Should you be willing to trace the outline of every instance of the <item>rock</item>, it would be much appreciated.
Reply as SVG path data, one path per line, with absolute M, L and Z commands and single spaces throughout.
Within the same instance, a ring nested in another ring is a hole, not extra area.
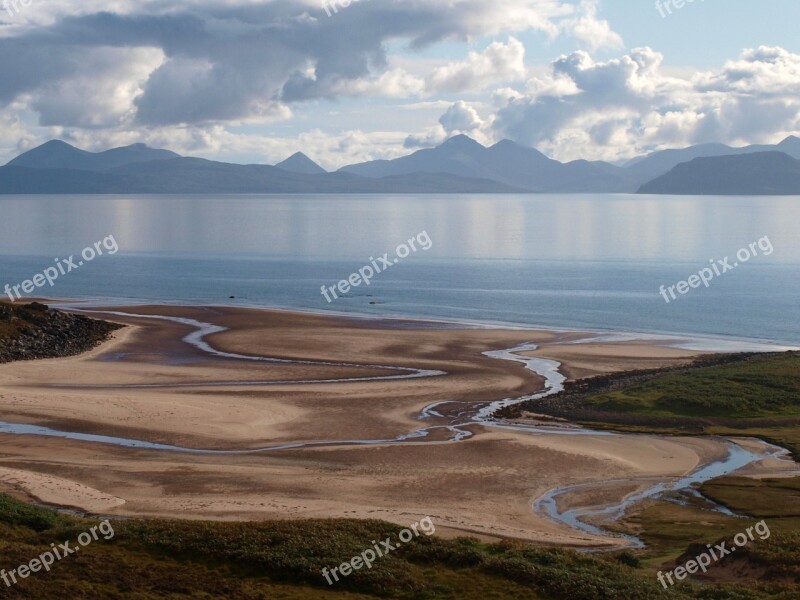
M 0 363 L 41 358 L 61 357 L 75 355 L 89 350 L 107 339 L 112 332 L 123 326 L 54 310 L 45 305 L 35 302 L 27 305 L 10 305 L 6 303 L 0 303 L 0 322 L 8 323 L 0 329 Z

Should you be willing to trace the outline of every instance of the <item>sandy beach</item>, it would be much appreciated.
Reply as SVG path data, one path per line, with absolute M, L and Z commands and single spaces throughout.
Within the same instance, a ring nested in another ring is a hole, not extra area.
M 321 517 L 378 518 L 404 525 L 429 515 L 443 534 L 517 539 L 572 546 L 615 544 L 615 540 L 585 534 L 534 513 L 532 502 L 551 489 L 572 484 L 620 480 L 617 500 L 654 478 L 674 479 L 726 454 L 724 440 L 642 435 L 572 435 L 526 432 L 474 423 L 462 426 L 472 436 L 454 443 L 448 426 L 458 414 L 497 400 L 540 392 L 545 381 L 518 363 L 486 357 L 483 353 L 535 342 L 535 355 L 560 361 L 564 375 L 575 377 L 685 362 L 698 354 L 643 342 L 569 344 L 587 333 L 490 329 L 401 320 L 362 319 L 251 309 L 152 306 L 112 309 L 134 315 L 181 317 L 228 328 L 204 339 L 218 352 L 246 356 L 253 360 L 210 354 L 181 340 L 195 329 L 192 325 L 139 316 L 93 315 L 129 325 L 101 347 L 77 357 L 0 365 L 0 421 L 44 426 L 61 431 L 111 436 L 200 450 L 242 451 L 266 448 L 259 452 L 219 454 L 166 451 L 44 436 L 0 434 L 0 489 L 21 498 L 103 514 L 234 520 Z M 753 477 L 779 473 L 793 464 L 774 460 L 748 468 Z M 434 376 L 399 378 L 398 368 L 442 372 Z M 435 426 L 425 438 L 383 443 L 424 428 Z M 615 492 L 607 486 L 596 497 L 579 499 L 592 504 Z M 750 449 L 767 454 L 767 444 L 750 440 Z M 319 444 L 280 450 L 278 445 Z M 422 410 L 436 404 L 436 408 L 421 420 Z M 303 363 L 258 361 L 258 357 Z

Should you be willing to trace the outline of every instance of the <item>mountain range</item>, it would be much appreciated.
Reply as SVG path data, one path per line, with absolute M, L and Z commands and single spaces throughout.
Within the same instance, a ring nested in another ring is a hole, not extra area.
M 54 139 L 21 155 L 0 168 L 0 194 L 177 194 L 310 193 L 508 193 L 525 191 L 499 182 L 472 177 L 458 177 L 445 173 L 432 173 L 369 178 L 342 172 L 328 173 L 304 155 L 296 154 L 277 166 L 234 164 L 181 156 L 166 150 L 152 149 L 143 145 L 128 146 L 99 153 L 90 153 Z
M 274 166 L 234 164 L 189 157 L 139 144 L 92 153 L 55 139 L 18 156 L 0 169 L 0 194 L 190 193 L 591 193 L 702 194 L 800 194 L 800 138 L 790 136 L 777 145 L 756 145 L 737 148 L 719 144 L 705 144 L 677 150 L 658 151 L 617 166 L 608 162 L 579 160 L 563 163 L 550 158 L 538 151 L 506 139 L 487 147 L 465 135 L 456 135 L 437 147 L 420 150 L 395 160 L 379 160 L 345 166 L 335 172 L 328 172 L 300 151 Z

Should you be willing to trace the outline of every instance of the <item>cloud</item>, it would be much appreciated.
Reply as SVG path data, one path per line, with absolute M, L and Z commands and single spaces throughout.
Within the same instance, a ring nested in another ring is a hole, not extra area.
M 507 92 L 496 96 L 502 104 L 491 123 L 494 138 L 507 137 L 549 153 L 561 159 L 590 158 L 617 159 L 656 149 L 719 141 L 734 144 L 773 141 L 800 128 L 800 56 L 781 48 L 763 47 L 743 51 L 739 59 L 726 63 L 720 70 L 679 77 L 667 76 L 661 67 L 664 56 L 650 48 L 637 48 L 618 58 L 599 63 L 583 50 L 555 59 L 547 76 L 530 79 L 523 94 Z
M 467 133 L 472 132 L 480 128 L 485 124 L 474 108 L 470 104 L 460 101 L 451 106 L 439 120 L 440 123 L 447 133 Z
M 364 96 L 392 98 L 423 97 L 447 93 L 477 93 L 499 84 L 519 82 L 525 79 L 527 72 L 524 60 L 525 49 L 522 43 L 512 36 L 506 44 L 499 42 L 492 43 L 482 53 L 470 52 L 466 60 L 441 63 L 426 77 L 411 74 L 406 68 L 401 67 L 388 70 L 376 76 L 338 82 L 334 89 L 337 94 L 353 96 Z
M 440 91 L 462 93 L 524 77 L 524 48 L 515 38 L 490 44 L 484 53 L 471 53 L 466 60 L 439 67 L 424 83 L 417 75 L 388 71 L 387 45 L 403 42 L 413 51 L 441 42 L 463 42 L 473 39 L 535 30 L 554 38 L 563 28 L 558 23 L 575 15 L 575 6 L 565 0 L 417 0 L 356 2 L 329 18 L 317 0 L 225 1 L 114 0 L 110 2 L 88 0 L 77 7 L 65 0 L 34 3 L 19 14 L 0 38 L 0 54 L 15 58 L 0 64 L 0 102 L 7 103 L 28 93 L 37 100 L 30 108 L 42 114 L 42 123 L 97 127 L 128 117 L 140 126 L 223 123 L 287 118 L 294 103 L 350 95 L 405 97 Z M 82 109 L 79 102 L 59 110 L 57 105 L 63 93 L 74 97 L 74 90 L 85 86 L 94 97 Z M 121 65 L 116 71 L 101 63 L 104 55 Z
M 395 98 L 406 98 L 415 96 L 426 95 L 424 80 L 409 73 L 402 69 L 394 69 L 386 72 L 375 78 L 361 78 L 353 80 L 340 80 L 333 87 L 334 92 L 338 95 Z
M 488 46 L 483 53 L 470 52 L 467 60 L 460 62 L 453 62 L 436 69 L 426 80 L 426 89 L 430 92 L 477 92 L 494 85 L 513 83 L 524 79 L 526 75 L 525 59 L 525 47 L 515 38 L 510 36 L 509 43 L 495 42 Z
M 164 61 L 163 52 L 154 48 L 92 48 L 85 53 L 80 63 L 67 76 L 44 82 L 31 92 L 29 106 L 40 115 L 40 124 L 47 126 L 82 127 L 92 128 L 113 127 L 132 119 L 135 101 L 143 92 L 142 86 L 149 76 Z
M 579 15 L 573 18 L 566 19 L 560 23 L 561 29 L 571 35 L 585 46 L 592 50 L 604 48 L 611 49 L 617 49 L 623 47 L 624 43 L 620 35 L 613 31 L 608 21 L 599 19 L 597 15 L 598 9 L 598 0 L 581 0 L 579 7 Z
M 440 117 L 438 125 L 428 129 L 420 135 L 409 135 L 404 142 L 405 147 L 411 149 L 432 147 L 438 145 L 454 135 L 461 134 L 467 134 L 483 143 L 487 142 L 490 138 L 486 133 L 489 123 L 482 118 L 472 104 L 462 101 L 458 101 L 450 106 L 444 114 Z

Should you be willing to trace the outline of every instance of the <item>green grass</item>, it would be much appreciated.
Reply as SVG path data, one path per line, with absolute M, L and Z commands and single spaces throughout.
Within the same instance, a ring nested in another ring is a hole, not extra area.
M 626 390 L 593 396 L 586 402 L 593 408 L 604 411 L 643 414 L 655 416 L 734 419 L 781 418 L 800 417 L 800 353 L 792 352 L 736 364 L 699 368 L 683 373 L 665 375 L 643 384 Z
M 732 537 L 763 520 L 771 531 L 767 540 L 757 536 L 745 546 L 737 549 L 736 555 L 713 565 L 709 573 L 716 579 L 722 579 L 743 591 L 757 591 L 780 598 L 800 598 L 800 506 L 798 494 L 800 490 L 800 478 L 756 480 L 739 477 L 724 477 L 705 484 L 700 488 L 703 495 L 732 509 L 744 518 L 733 517 L 692 506 L 685 506 L 664 502 L 650 504 L 636 514 L 628 517 L 622 525 L 635 532 L 647 543 L 647 549 L 641 556 L 642 564 L 653 571 L 670 570 L 705 551 L 708 543 L 715 544 L 726 539 L 730 546 Z
M 618 391 L 594 394 L 580 400 L 579 410 L 588 410 L 588 417 L 577 420 L 592 427 L 639 433 L 645 432 L 682 435 L 693 434 L 757 437 L 790 450 L 795 457 L 800 457 L 800 352 L 767 355 L 744 362 L 710 367 L 701 367 L 678 373 L 661 375 L 644 383 Z
M 738 477 L 725 477 L 706 483 L 701 489 L 702 494 L 746 517 L 732 517 L 695 505 L 680 505 L 665 501 L 649 503 L 617 525 L 619 530 L 635 534 L 647 544 L 646 549 L 637 555 L 643 568 L 654 574 L 660 570 L 670 570 L 703 552 L 708 544 L 727 539 L 764 519 L 772 532 L 769 539 L 752 542 L 737 552 L 735 559 L 722 561 L 714 566 L 714 580 L 726 582 L 725 591 L 708 587 L 698 588 L 696 584 L 710 585 L 712 581 L 695 578 L 691 584 L 682 583 L 680 587 L 690 586 L 700 598 L 766 597 L 797 600 L 800 596 L 800 478 L 756 480 Z M 588 417 L 580 421 L 591 427 L 626 432 L 676 434 L 700 434 L 757 437 L 790 449 L 798 458 L 800 451 L 800 353 L 791 352 L 756 357 L 742 362 L 697 368 L 662 375 L 618 391 L 594 394 L 580 399 L 574 410 Z
M 10 598 L 85 598 L 182 599 L 189 598 L 284 599 L 291 600 L 329 598 L 355 600 L 371 598 L 473 600 L 537 600 L 556 599 L 584 600 L 729 599 L 789 599 L 792 588 L 782 584 L 770 590 L 755 585 L 731 587 L 683 585 L 665 592 L 656 582 L 651 567 L 639 567 L 630 553 L 587 555 L 568 550 L 544 549 L 521 543 L 484 543 L 470 539 L 449 540 L 422 536 L 376 562 L 372 570 L 363 569 L 329 587 L 321 574 L 322 567 L 338 565 L 372 545 L 370 541 L 398 535 L 399 527 L 379 521 L 340 520 L 240 523 L 146 520 L 114 521 L 115 536 L 111 541 L 99 540 L 55 564 L 50 573 L 37 573 L 1 593 Z M 48 510 L 27 506 L 0 494 L 0 568 L 10 570 L 47 550 L 51 543 L 74 539 L 97 521 L 58 515 Z
M 740 477 L 727 477 L 706 483 L 703 487 L 703 493 L 708 497 L 727 506 L 736 512 L 746 513 L 755 517 L 772 519 L 777 518 L 796 518 L 800 524 L 800 478 L 755 479 Z

